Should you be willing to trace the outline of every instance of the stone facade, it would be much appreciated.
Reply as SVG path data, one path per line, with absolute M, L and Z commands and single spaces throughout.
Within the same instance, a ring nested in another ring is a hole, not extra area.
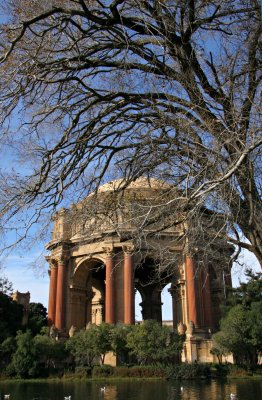
M 184 361 L 213 361 L 213 356 L 209 355 L 211 343 L 211 333 L 217 329 L 220 316 L 219 307 L 225 298 L 227 287 L 231 286 L 230 275 L 230 268 L 204 261 L 202 248 L 191 254 L 186 239 L 178 240 L 184 233 L 185 223 L 175 224 L 155 234 L 152 226 L 144 229 L 139 238 L 134 234 L 139 230 L 130 211 L 138 199 L 145 199 L 153 204 L 154 198 L 165 190 L 165 184 L 157 181 L 148 181 L 142 178 L 121 192 L 121 203 L 118 197 L 119 193 L 114 190 L 119 181 L 115 181 L 103 186 L 99 190 L 94 204 L 91 196 L 84 201 L 73 206 L 69 210 L 63 209 L 55 215 L 53 237 L 46 247 L 51 252 L 47 258 L 50 268 L 50 283 L 48 317 L 50 326 L 54 325 L 60 335 L 68 335 L 73 326 L 76 330 L 84 328 L 91 323 L 100 324 L 101 322 L 135 324 L 135 290 L 139 291 L 142 299 L 141 306 L 143 319 L 154 319 L 162 323 L 161 293 L 166 284 L 171 284 L 169 291 L 172 297 L 173 311 L 173 328 L 187 335 L 183 355 Z M 225 249 L 224 241 L 220 248 L 229 260 L 231 248 Z M 168 254 L 168 268 L 163 268 L 167 263 L 165 255 Z M 96 206 L 96 214 L 90 211 Z M 114 207 L 119 201 L 120 207 Z M 219 238 L 216 245 L 219 250 Z
M 13 300 L 14 301 L 23 306 L 23 311 L 22 324 L 23 326 L 27 325 L 28 321 L 29 314 L 30 308 L 29 310 L 30 300 L 30 292 L 22 293 L 18 291 L 15 291 L 11 296 Z

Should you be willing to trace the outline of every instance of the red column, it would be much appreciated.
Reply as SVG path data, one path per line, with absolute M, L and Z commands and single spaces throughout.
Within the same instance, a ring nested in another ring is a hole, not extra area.
M 196 301 L 196 272 L 194 262 L 192 257 L 188 256 L 186 256 L 186 278 L 187 292 L 188 308 L 188 312 L 189 322 L 192 321 L 196 327 L 198 325 L 197 306 Z
M 56 307 L 55 321 L 55 325 L 58 330 L 59 331 L 63 331 L 65 328 L 65 291 L 66 265 L 66 261 L 62 259 L 59 259 L 58 262 L 57 283 Z
M 48 325 L 51 326 L 55 324 L 56 304 L 57 281 L 57 268 L 56 261 L 54 260 L 50 260 L 50 279 L 49 292 L 48 313 Z
M 124 323 L 127 324 L 135 324 L 135 317 L 134 290 L 134 263 L 133 256 L 129 251 L 125 251 L 124 256 Z
M 107 323 L 114 324 L 115 322 L 115 290 L 114 285 L 115 287 L 114 276 L 114 260 L 112 251 L 107 253 L 106 264 L 106 291 L 105 298 L 106 302 L 105 313 L 105 322 Z
M 210 279 L 208 270 L 205 270 L 201 272 L 202 282 L 202 294 L 203 304 L 204 320 L 205 326 L 209 328 L 213 326 L 212 309 L 211 293 L 210 286 Z

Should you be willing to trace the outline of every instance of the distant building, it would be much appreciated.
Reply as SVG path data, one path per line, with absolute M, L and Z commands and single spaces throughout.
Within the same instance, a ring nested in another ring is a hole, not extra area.
M 19 304 L 23 306 L 23 310 L 22 325 L 27 325 L 29 316 L 29 312 L 30 296 L 30 292 L 22 293 L 18 291 L 15 291 L 11 296 L 11 298 Z

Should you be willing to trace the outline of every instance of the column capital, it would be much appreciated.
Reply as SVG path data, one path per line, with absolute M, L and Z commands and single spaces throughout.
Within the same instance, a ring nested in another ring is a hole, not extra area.
M 125 255 L 130 255 L 130 256 L 134 254 L 134 246 L 132 245 L 128 245 L 126 246 L 127 245 L 123 246 L 122 247 L 124 254 Z
M 55 258 L 55 259 L 58 265 L 65 266 L 69 260 L 69 256 L 64 255 L 60 255 Z
M 198 253 L 199 252 L 199 248 L 198 247 L 194 247 L 187 241 L 184 246 L 184 253 L 185 257 L 188 257 L 194 259 L 194 254 Z
M 57 262 L 56 258 L 54 258 L 50 256 L 45 256 L 46 261 L 49 263 L 50 269 L 53 268 L 57 268 Z
M 101 248 L 103 249 L 103 250 L 106 254 L 108 258 L 110 258 L 114 256 L 114 247 L 112 246 L 109 246 Z

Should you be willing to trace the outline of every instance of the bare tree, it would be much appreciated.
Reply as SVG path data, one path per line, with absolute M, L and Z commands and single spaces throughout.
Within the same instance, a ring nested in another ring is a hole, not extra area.
M 125 185 L 141 176 L 163 180 L 171 186 L 167 201 L 162 198 L 161 207 L 182 204 L 187 217 L 207 209 L 218 212 L 227 227 L 229 241 L 253 252 L 262 264 L 261 209 L 261 153 L 260 116 L 261 62 L 259 50 L 261 31 L 260 7 L 258 0 L 113 0 L 61 0 L 45 1 L 9 0 L 6 4 L 9 21 L 1 25 L 0 113 L 3 148 L 11 143 L 17 156 L 24 163 L 22 173 L 1 171 L 0 204 L 3 230 L 7 222 L 23 213 L 28 217 L 27 228 L 45 213 L 52 213 L 57 207 L 66 203 L 65 198 L 80 200 L 111 177 L 124 178 Z

